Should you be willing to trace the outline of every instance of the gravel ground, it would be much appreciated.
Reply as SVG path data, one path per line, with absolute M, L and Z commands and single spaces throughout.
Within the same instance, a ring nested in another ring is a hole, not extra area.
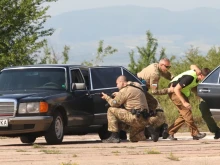
M 33 145 L 22 144 L 19 138 L 0 138 L 0 165 L 162 165 L 220 165 L 220 140 L 214 140 L 213 135 L 209 133 L 204 139 L 198 140 L 194 140 L 189 136 L 189 132 L 186 133 L 177 133 L 175 137 L 177 137 L 179 141 L 172 141 L 161 139 L 157 142 L 147 141 L 135 143 L 132 143 L 128 141 L 124 141 L 116 144 L 105 144 L 100 141 L 98 135 L 70 136 L 65 136 L 62 145 L 47 145 L 43 137 L 37 139 Z

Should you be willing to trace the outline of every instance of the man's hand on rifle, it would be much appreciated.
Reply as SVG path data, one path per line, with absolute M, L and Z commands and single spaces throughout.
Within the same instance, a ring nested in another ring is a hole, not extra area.
M 117 92 L 115 92 L 111 94 L 113 95 L 112 96 L 116 97 L 115 96 L 119 93 Z
M 103 92 L 102 93 L 101 92 L 102 96 L 101 98 L 106 100 L 108 96 L 108 95 Z

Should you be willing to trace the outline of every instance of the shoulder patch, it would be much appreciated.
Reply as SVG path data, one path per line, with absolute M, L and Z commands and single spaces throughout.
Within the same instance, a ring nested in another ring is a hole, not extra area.
M 117 102 L 118 101 L 114 100 L 113 99 L 112 104 L 116 105 L 114 104 L 117 104 Z

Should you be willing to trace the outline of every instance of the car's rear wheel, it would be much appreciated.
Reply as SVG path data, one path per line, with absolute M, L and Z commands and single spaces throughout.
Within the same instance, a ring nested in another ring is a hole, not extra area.
M 60 112 L 56 111 L 54 114 L 53 119 L 53 121 L 49 129 L 46 133 L 45 135 L 45 139 L 48 144 L 61 144 L 63 139 L 64 133 L 64 125 L 62 114 L 61 116 Z
M 22 143 L 26 143 L 31 144 L 35 142 L 36 138 L 35 136 L 27 135 L 23 136 L 20 136 L 20 139 Z
M 106 139 L 109 137 L 110 137 L 111 133 L 108 131 L 108 127 L 106 123 L 105 125 L 102 126 L 98 132 L 98 134 L 101 140 L 105 140 Z

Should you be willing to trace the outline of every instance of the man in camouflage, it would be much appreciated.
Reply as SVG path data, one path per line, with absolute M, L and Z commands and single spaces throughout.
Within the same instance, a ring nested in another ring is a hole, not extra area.
M 147 89 L 151 89 L 151 93 L 154 95 L 162 95 L 167 94 L 170 92 L 171 92 L 169 88 L 161 89 L 163 90 L 158 90 L 158 84 L 161 76 L 167 79 L 167 80 L 171 80 L 173 77 L 169 71 L 168 71 L 171 66 L 170 63 L 169 59 L 165 58 L 162 59 L 158 62 L 160 63 L 154 63 L 148 66 L 141 71 L 142 72 L 137 73 L 138 78 L 142 79 L 146 81 L 146 85 Z M 146 92 L 146 97 L 148 104 L 150 110 L 161 109 L 161 108 L 156 98 L 155 98 L 148 92 Z M 161 135 L 165 140 L 168 136 L 167 130 L 168 126 L 165 122 L 162 126 L 161 131 L 162 131 Z
M 108 124 L 108 130 L 113 133 L 111 135 L 108 139 L 102 141 L 105 143 L 119 143 L 120 141 L 118 134 L 120 130 L 123 130 L 130 133 L 129 138 L 131 142 L 135 142 L 139 141 L 146 140 L 146 138 L 144 134 L 144 130 L 146 126 L 150 126 L 148 128 L 152 136 L 153 141 L 157 141 L 159 137 L 154 130 L 164 123 L 165 119 L 163 112 L 157 112 L 155 116 L 150 117 L 146 118 L 142 115 L 138 116 L 134 114 L 132 114 L 132 110 L 149 113 L 148 105 L 146 99 L 145 94 L 140 84 L 135 82 L 127 82 L 126 77 L 124 76 L 119 76 L 116 81 L 117 86 L 119 90 L 119 92 L 114 93 L 116 97 L 112 98 L 103 92 L 102 95 L 102 99 L 105 99 L 109 103 L 110 107 L 107 112 Z M 119 108 L 122 104 L 125 108 Z

